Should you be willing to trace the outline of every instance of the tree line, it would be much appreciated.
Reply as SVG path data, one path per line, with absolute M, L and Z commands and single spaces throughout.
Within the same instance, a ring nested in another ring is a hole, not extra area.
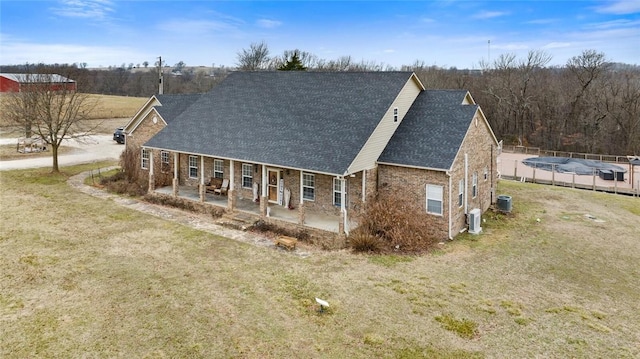
M 339 71 L 414 71 L 428 89 L 468 89 L 487 117 L 498 139 L 506 144 L 538 147 L 551 150 L 623 155 L 640 155 L 640 66 L 611 63 L 604 54 L 595 50 L 586 50 L 569 59 L 563 66 L 549 66 L 552 57 L 544 51 L 532 50 L 523 59 L 511 54 L 501 54 L 491 62 L 480 62 L 478 68 L 473 70 L 430 66 L 421 61 L 398 68 L 375 62 L 355 62 L 349 55 L 327 61 L 300 49 L 289 50 L 280 55 L 271 56 L 267 43 L 262 42 L 253 44 L 237 53 L 235 68 L 189 68 L 181 61 L 173 67 L 155 67 L 142 69 L 119 67 L 95 70 L 76 65 L 37 65 L 3 66 L 1 72 L 58 73 L 77 81 L 79 92 L 146 97 L 157 93 L 160 69 L 163 73 L 164 93 L 199 93 L 208 91 L 220 81 L 232 70 L 258 71 L 266 70 Z

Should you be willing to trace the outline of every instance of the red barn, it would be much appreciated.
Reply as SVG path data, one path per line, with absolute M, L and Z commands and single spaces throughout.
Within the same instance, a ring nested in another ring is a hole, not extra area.
M 77 90 L 77 82 L 57 74 L 26 74 L 0 73 L 0 92 L 24 92 L 29 91 L 30 88 L 40 88 L 43 86 L 47 86 L 52 91 L 58 91 L 62 90 L 73 91 Z

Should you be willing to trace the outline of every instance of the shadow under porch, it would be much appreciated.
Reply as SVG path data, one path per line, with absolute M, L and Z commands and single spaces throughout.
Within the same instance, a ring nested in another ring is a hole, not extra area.
M 299 224 L 299 208 L 288 209 L 278 204 L 268 203 L 267 217 L 272 221 L 280 221 L 286 223 L 338 234 L 340 228 L 339 224 L 341 216 L 328 214 L 316 211 L 310 208 L 305 208 L 304 220 L 304 224 Z M 254 217 L 256 221 L 262 218 L 260 211 L 260 204 L 250 199 L 242 198 L 236 198 L 234 211 L 245 213 Z M 204 204 L 223 208 L 228 212 L 228 197 L 224 195 L 209 193 L 205 193 Z M 201 203 L 200 194 L 198 188 L 194 186 L 179 186 L 177 197 Z M 157 187 L 154 192 L 159 194 L 168 195 L 173 195 L 173 186 Z

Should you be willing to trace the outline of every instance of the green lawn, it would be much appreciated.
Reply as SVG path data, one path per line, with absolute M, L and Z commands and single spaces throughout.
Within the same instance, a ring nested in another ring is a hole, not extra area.
M 307 248 L 312 254 L 306 258 L 284 251 L 239 242 L 119 206 L 115 201 L 96 198 L 76 191 L 66 184 L 66 175 L 50 175 L 44 170 L 0 172 L 0 358 L 118 357 L 135 358 L 409 358 L 634 358 L 640 355 L 640 199 L 591 192 L 501 181 L 498 193 L 513 196 L 513 215 L 485 215 L 482 235 L 465 234 L 420 257 L 354 255 L 347 251 L 326 252 Z M 328 300 L 331 308 L 320 314 L 314 297 Z M 80 166 L 62 169 L 70 175 L 90 168 Z

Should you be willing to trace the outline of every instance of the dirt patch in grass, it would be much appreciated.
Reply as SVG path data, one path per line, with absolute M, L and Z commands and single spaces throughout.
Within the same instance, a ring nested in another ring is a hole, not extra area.
M 97 198 L 73 190 L 62 175 L 47 175 L 45 171 L 11 171 L 2 173 L 0 224 L 0 356 L 8 358 L 39 357 L 125 357 L 362 358 L 603 357 L 632 358 L 640 356 L 637 334 L 640 330 L 640 289 L 638 285 L 640 253 L 640 222 L 633 209 L 640 205 L 640 199 L 501 181 L 498 190 L 514 198 L 512 215 L 485 215 L 482 235 L 462 236 L 432 253 L 409 257 L 355 255 L 347 251 L 315 251 L 304 258 L 271 247 L 251 245 L 192 228 L 188 223 L 178 223 L 119 206 L 116 201 Z M 320 313 L 315 296 L 330 302 L 330 312 Z M 473 336 L 460 336 L 457 330 L 469 327 Z M 583 217 L 586 210 L 604 223 Z M 81 168 L 64 168 L 69 176 Z
M 6 161 L 9 160 L 14 160 L 31 158 L 44 157 L 50 157 L 52 156 L 50 148 L 44 151 L 22 153 L 18 152 L 15 145 L 0 145 L 0 160 Z M 65 146 L 61 146 L 58 150 L 59 155 L 69 154 L 74 153 L 79 151 L 79 149 L 73 147 Z

